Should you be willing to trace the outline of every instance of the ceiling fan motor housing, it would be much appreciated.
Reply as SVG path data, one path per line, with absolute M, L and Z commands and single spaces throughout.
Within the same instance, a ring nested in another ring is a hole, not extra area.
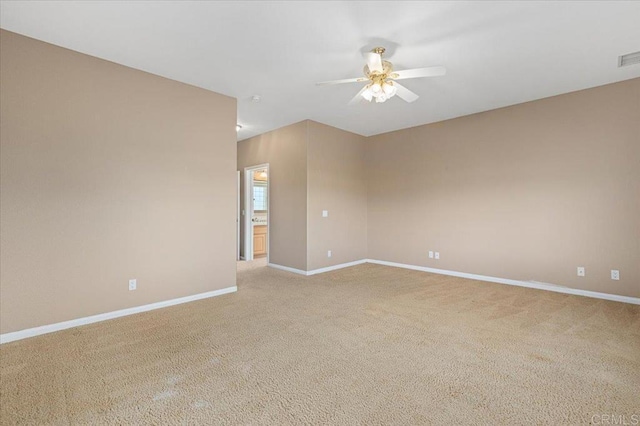
M 375 79 L 381 79 L 379 78 L 385 79 L 391 74 L 393 70 L 393 66 L 391 62 L 382 60 L 382 64 L 383 68 L 382 72 L 370 71 L 368 65 L 365 65 L 363 70 L 366 77 L 373 81 Z

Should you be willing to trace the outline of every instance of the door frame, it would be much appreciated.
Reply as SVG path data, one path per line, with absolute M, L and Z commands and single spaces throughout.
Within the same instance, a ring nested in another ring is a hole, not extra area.
M 244 187 L 245 191 L 244 218 L 245 240 L 244 249 L 244 259 L 247 261 L 253 260 L 253 232 L 252 219 L 254 211 L 253 194 L 253 172 L 257 170 L 266 169 L 267 177 L 267 243 L 267 263 L 269 263 L 270 253 L 270 221 L 271 201 L 270 178 L 269 162 L 257 165 L 251 166 L 244 168 L 244 179 L 245 183 Z

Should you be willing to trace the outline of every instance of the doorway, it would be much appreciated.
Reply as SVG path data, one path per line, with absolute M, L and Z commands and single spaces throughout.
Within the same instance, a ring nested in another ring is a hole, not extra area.
M 263 164 L 245 168 L 245 229 L 244 258 L 248 261 L 261 258 L 266 258 L 267 262 L 269 257 L 269 202 L 270 197 L 269 184 L 269 164 Z

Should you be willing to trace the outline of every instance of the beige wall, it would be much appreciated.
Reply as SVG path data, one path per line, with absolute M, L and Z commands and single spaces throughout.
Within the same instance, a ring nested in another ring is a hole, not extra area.
M 235 285 L 235 229 L 236 101 L 224 96 L 2 31 L 0 96 L 1 134 L 1 182 L 0 329 L 3 333 L 229 287 Z M 138 279 L 138 290 L 128 291 L 129 278 Z
M 636 297 L 640 296 L 640 78 L 438 123 L 376 136 L 368 139 L 367 162 L 370 171 L 368 191 L 368 258 L 377 259 L 511 279 L 539 281 L 588 290 Z M 440 251 L 441 260 L 427 259 L 428 250 Z M 576 266 L 586 266 L 586 278 L 576 277 Z M 610 280 L 610 269 L 620 269 L 620 281 Z
M 367 194 L 365 152 L 365 137 L 315 122 L 308 121 L 308 233 L 307 264 L 308 270 L 313 270 L 367 258 Z M 329 214 L 326 218 L 322 217 L 322 210 L 327 210 Z M 327 257 L 327 250 L 332 250 L 332 258 Z
M 244 168 L 269 162 L 269 245 L 268 249 L 270 262 L 276 264 L 306 271 L 307 265 L 306 253 L 307 241 L 306 217 L 307 207 L 307 121 L 298 123 L 245 140 L 238 143 L 237 169 L 241 171 L 241 195 L 244 193 Z M 244 256 L 244 227 L 241 227 L 241 252 Z M 241 198 L 241 209 L 245 210 L 244 195 Z

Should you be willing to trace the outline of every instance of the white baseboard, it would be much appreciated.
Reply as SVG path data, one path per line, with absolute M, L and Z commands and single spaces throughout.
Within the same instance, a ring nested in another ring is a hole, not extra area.
M 366 263 L 368 261 L 365 259 L 355 261 L 331 266 L 308 271 L 306 271 L 289 267 L 271 263 L 268 264 L 270 267 L 306 276 L 310 276 L 322 273 L 340 269 L 358 265 Z
M 367 259 L 366 262 L 376 264 L 439 274 L 459 277 L 477 280 L 517 286 L 537 289 L 562 293 L 582 296 L 620 302 L 640 305 L 640 298 L 584 290 L 533 281 L 524 281 L 500 278 L 446 270 L 406 264 L 371 259 Z
M 27 329 L 3 334 L 0 335 L 0 344 L 6 343 L 27 338 L 71 328 L 125 316 L 180 304 L 230 293 L 237 292 L 237 286 L 233 286 L 227 288 L 165 301 L 110 312 L 66 321 Z
M 366 263 L 376 264 L 464 278 L 497 283 L 557 292 L 626 303 L 640 305 L 640 298 L 590 291 L 531 281 L 524 281 L 500 278 L 454 271 L 426 267 L 372 259 L 364 259 L 309 271 L 305 271 L 280 265 L 269 263 L 270 267 L 306 276 L 313 275 Z M 237 286 L 227 288 L 180 298 L 139 306 L 43 326 L 7 333 L 0 335 L 0 344 L 8 343 L 14 341 L 62 330 L 134 314 L 217 296 L 237 292 Z
M 309 271 L 305 274 L 309 276 L 313 275 L 327 272 L 340 269 L 354 266 L 366 263 L 368 259 L 363 259 L 355 261 L 331 266 L 317 269 Z
M 298 269 L 285 266 L 271 263 L 268 263 L 267 266 L 277 269 L 302 275 L 306 276 L 307 275 L 307 271 L 305 271 Z

